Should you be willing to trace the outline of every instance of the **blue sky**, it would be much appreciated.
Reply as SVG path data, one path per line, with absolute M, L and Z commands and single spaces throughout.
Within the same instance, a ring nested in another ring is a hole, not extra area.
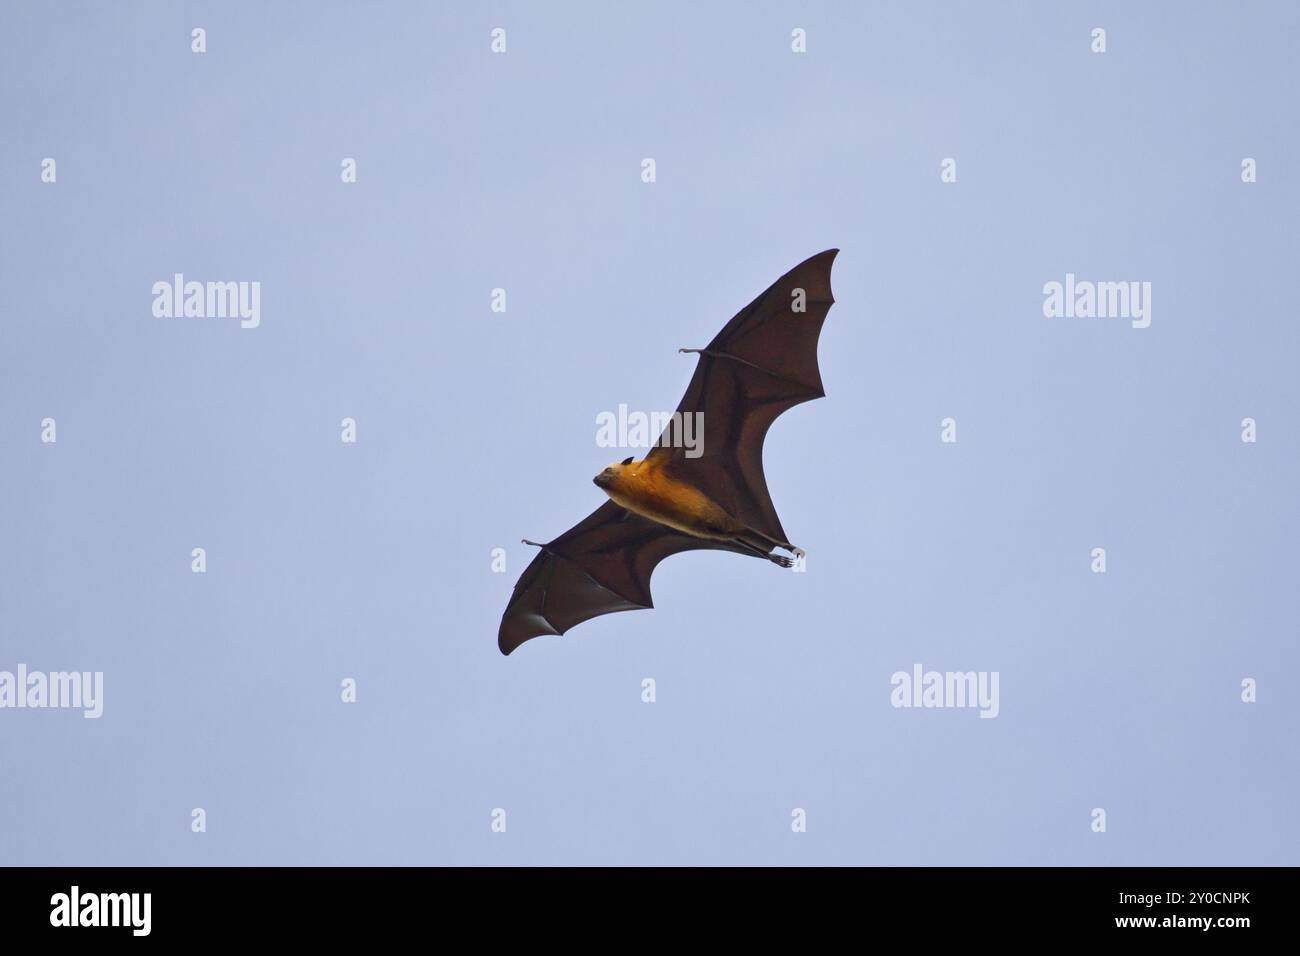
M 1296 737 L 1297 335 L 1292 284 L 1297 234 L 1295 6 L 1140 4 L 664 4 L 615 10 L 597 4 L 14 4 L 0 10 L 0 273 L 5 305 L 0 331 L 0 669 L 103 671 L 105 714 L 0 709 L 0 861 L 49 864 L 440 863 L 1296 864 Z M 551 539 L 603 500 L 589 478 L 617 454 L 594 441 L 600 411 L 673 409 L 695 363 L 675 350 L 704 344 L 731 315 L 793 264 L 827 247 L 841 248 L 820 356 L 827 397 L 782 416 L 766 442 L 767 479 L 786 530 L 809 554 L 805 575 L 717 552 L 680 555 L 655 573 L 655 610 L 607 616 L 502 658 L 495 627 L 533 540 Z M 153 316 L 151 286 L 179 272 L 192 279 L 261 282 L 261 325 Z M 914 666 L 1000 673 L 1000 713 L 892 708 L 890 675 Z M 1152 283 L 1152 323 L 1044 317 L 1042 288 L 1065 277 Z M 492 28 L 507 29 L 507 53 L 489 52 Z M 191 574 L 192 548 L 206 549 L 208 572 Z M 340 442 L 342 418 L 357 420 L 357 443 Z M 357 159 L 357 183 L 339 181 L 344 157 Z M 793 28 L 807 30 L 807 54 L 790 52 Z M 207 30 L 207 53 L 191 53 L 192 28 Z M 1258 182 L 1241 182 L 1242 158 L 1257 160 Z M 1107 549 L 1107 573 L 1090 571 L 1093 548 Z M 340 702 L 342 679 L 357 681 L 357 703 Z M 1258 681 L 1257 703 L 1241 702 L 1242 679 Z M 490 831 L 492 809 L 507 810 L 507 833 Z M 496 287 L 508 290 L 506 314 L 488 308 Z M 807 811 L 807 833 L 791 832 L 791 809 Z

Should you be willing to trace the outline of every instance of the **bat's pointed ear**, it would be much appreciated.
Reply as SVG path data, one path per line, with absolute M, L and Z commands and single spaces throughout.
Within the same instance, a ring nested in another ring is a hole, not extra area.
M 634 459 L 634 455 L 623 460 L 621 463 L 624 467 L 632 463 Z

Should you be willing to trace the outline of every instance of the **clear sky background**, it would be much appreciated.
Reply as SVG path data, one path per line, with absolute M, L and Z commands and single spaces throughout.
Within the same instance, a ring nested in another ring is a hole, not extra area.
M 80 3 L 0 7 L 0 476 L 0 669 L 104 671 L 104 713 L 0 710 L 0 862 L 30 864 L 465 863 L 1298 864 L 1297 441 L 1297 37 L 1294 3 L 818 4 Z M 828 396 L 780 418 L 766 442 L 767 479 L 787 532 L 809 552 L 806 575 L 720 552 L 677 556 L 655 573 L 656 610 L 607 616 L 501 657 L 495 629 L 533 540 L 556 536 L 604 500 L 589 479 L 620 452 L 595 446 L 600 411 L 673 409 L 695 364 L 677 348 L 703 345 L 731 315 L 797 261 L 839 246 L 820 358 Z M 262 325 L 152 316 L 151 284 L 179 272 L 191 279 L 261 281 Z M 913 667 L 1000 672 L 1000 715 L 890 707 L 890 675 Z M 1065 277 L 1152 282 L 1152 323 L 1044 318 L 1042 286 Z M 207 29 L 207 54 L 190 53 L 191 28 Z M 939 442 L 942 418 L 957 419 L 958 443 Z M 1092 548 L 1107 548 L 1108 573 L 1090 572 Z M 358 160 L 358 183 L 340 182 L 342 158 Z M 208 573 L 190 573 L 193 547 L 207 549 Z M 57 159 L 57 184 L 40 182 L 42 158 Z M 1258 183 L 1241 183 L 1242 158 L 1257 159 Z M 492 288 L 507 289 L 507 313 L 489 311 Z M 1239 440 L 1244 417 L 1258 420 L 1258 443 Z M 57 444 L 40 443 L 44 417 L 57 419 Z M 1107 29 L 1107 53 L 1090 52 L 1092 28 Z M 488 50 L 496 26 L 507 29 L 507 54 Z M 339 441 L 346 416 L 358 420 L 357 444 Z M 957 159 L 958 182 L 939 181 L 943 158 Z M 793 28 L 807 30 L 807 54 L 790 52 Z M 657 160 L 657 183 L 640 181 L 642 158 Z M 1240 701 L 1245 677 L 1258 681 L 1258 703 Z M 190 832 L 194 807 L 207 810 L 207 833 Z M 657 680 L 657 703 L 641 703 L 644 677 Z M 807 833 L 791 832 L 792 809 L 807 810 Z

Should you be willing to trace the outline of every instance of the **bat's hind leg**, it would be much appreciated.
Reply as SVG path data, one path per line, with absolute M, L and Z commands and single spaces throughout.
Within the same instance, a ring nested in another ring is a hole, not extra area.
M 791 552 L 797 560 L 806 556 L 806 552 L 802 549 L 788 542 L 778 540 L 762 532 L 747 526 L 746 531 L 750 534 L 759 539 L 773 548 L 779 548 Z
M 732 542 L 744 548 L 756 556 L 763 558 L 783 568 L 791 568 L 794 563 L 792 559 L 782 555 L 773 554 L 742 538 L 737 537 L 732 539 Z

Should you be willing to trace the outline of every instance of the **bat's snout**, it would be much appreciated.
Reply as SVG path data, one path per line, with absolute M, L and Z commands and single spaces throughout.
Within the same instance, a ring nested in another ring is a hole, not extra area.
M 602 472 L 593 478 L 593 483 L 598 487 L 603 489 L 608 487 L 613 477 L 607 473 L 609 472 Z

